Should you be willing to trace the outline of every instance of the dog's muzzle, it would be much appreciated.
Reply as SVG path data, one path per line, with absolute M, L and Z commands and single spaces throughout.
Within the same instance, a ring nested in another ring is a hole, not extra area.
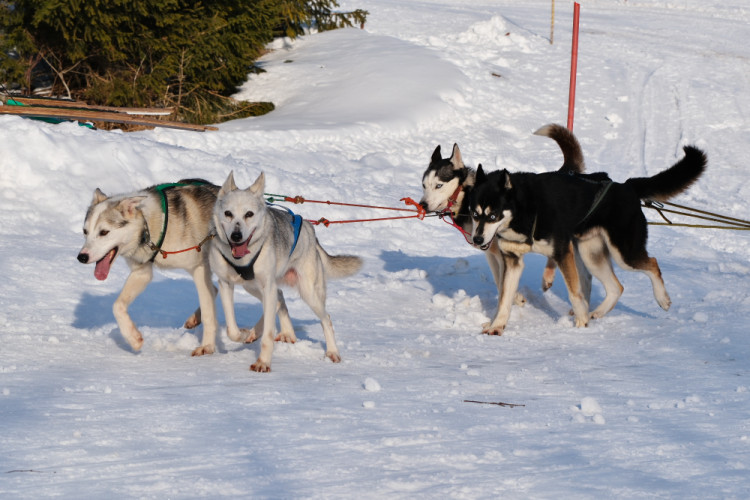
M 243 236 L 241 231 L 233 231 L 230 236 L 231 241 L 235 243 L 239 243 L 243 242 Z

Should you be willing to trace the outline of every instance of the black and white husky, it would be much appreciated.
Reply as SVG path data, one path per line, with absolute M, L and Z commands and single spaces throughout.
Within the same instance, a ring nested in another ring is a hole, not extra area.
M 85 264 L 96 263 L 94 273 L 97 279 L 104 280 L 108 277 L 112 264 L 118 256 L 123 256 L 130 269 L 130 273 L 120 294 L 113 305 L 113 312 L 121 333 L 136 352 L 142 347 L 143 337 L 128 313 L 128 307 L 144 290 L 152 279 L 153 267 L 186 269 L 192 276 L 198 293 L 200 307 L 185 321 L 185 328 L 191 329 L 204 322 L 202 345 L 193 351 L 193 355 L 212 354 L 215 349 L 215 337 L 218 326 L 215 311 L 216 290 L 212 284 L 207 252 L 194 251 L 209 240 L 211 214 L 219 187 L 198 179 L 186 179 L 177 183 L 154 186 L 141 191 L 109 197 L 97 188 L 85 218 L 83 232 L 86 240 L 78 255 L 78 261 Z M 171 253 L 193 247 L 192 250 Z
M 217 234 L 210 251 L 211 268 L 219 279 L 219 291 L 225 314 L 228 336 L 235 341 L 253 342 L 260 335 L 261 345 L 259 357 L 249 368 L 255 372 L 270 372 L 274 340 L 289 342 L 296 341 L 284 300 L 278 285 L 283 284 L 296 287 L 301 297 L 320 319 L 326 343 L 326 355 L 333 363 L 341 360 L 336 344 L 332 322 L 326 310 L 326 280 L 333 278 L 341 278 L 352 275 L 360 269 L 362 262 L 359 257 L 345 255 L 331 256 L 320 245 L 311 224 L 289 212 L 268 206 L 263 195 L 265 182 L 263 172 L 248 189 L 238 189 L 231 172 L 218 193 L 213 212 L 213 223 Z M 263 315 L 253 329 L 238 329 L 234 313 L 234 285 L 240 285 L 262 302 Z M 279 335 L 275 337 L 275 314 L 279 315 L 281 329 Z
M 451 156 L 447 158 L 442 158 L 441 147 L 437 146 L 432 155 L 431 160 L 422 177 L 423 196 L 420 202 L 427 212 L 436 212 L 450 216 L 455 224 L 464 234 L 468 242 L 484 250 L 498 290 L 498 308 L 500 304 L 505 266 L 503 258 L 496 241 L 491 238 L 477 245 L 472 236 L 472 219 L 470 215 L 469 199 L 475 187 L 476 171 L 464 164 L 458 145 L 454 144 Z M 552 138 L 559 146 L 563 154 L 563 164 L 558 171 L 564 173 L 582 173 L 585 169 L 584 157 L 579 143 L 575 137 L 567 128 L 555 124 L 551 124 L 537 130 L 534 134 Z M 553 285 L 556 264 L 553 259 L 549 258 L 542 277 L 542 289 L 546 291 Z M 591 277 L 583 266 L 579 264 L 582 288 L 587 299 L 590 292 Z M 498 334 L 497 330 L 493 327 L 494 322 L 483 325 L 483 333 Z M 514 290 L 513 299 L 519 305 L 524 303 L 524 298 Z
M 686 146 L 684 157 L 666 170 L 649 178 L 631 178 L 622 183 L 612 182 L 606 174 L 573 175 L 558 173 L 511 173 L 505 170 L 485 174 L 480 167 L 477 172 L 475 187 L 468 202 L 473 222 L 473 238 L 476 245 L 485 245 L 491 241 L 498 244 L 505 266 L 500 305 L 489 329 L 501 333 L 508 321 L 512 303 L 508 298 L 515 294 L 523 267 L 523 255 L 529 252 L 540 253 L 555 261 L 563 274 L 575 317 L 576 326 L 585 326 L 589 321 L 588 303 L 581 291 L 573 251 L 576 244 L 586 268 L 604 284 L 606 296 L 591 316 L 601 317 L 613 308 L 624 289 L 612 270 L 610 256 L 624 269 L 642 271 L 650 278 L 657 303 L 667 311 L 671 302 L 666 290 L 657 261 L 646 252 L 647 223 L 641 209 L 641 200 L 664 201 L 684 191 L 704 173 L 707 161 L 705 154 L 697 148 Z

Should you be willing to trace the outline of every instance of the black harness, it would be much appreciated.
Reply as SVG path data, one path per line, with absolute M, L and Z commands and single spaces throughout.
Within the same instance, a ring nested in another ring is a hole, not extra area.
M 254 264 L 258 258 L 262 247 L 261 247 L 255 255 L 246 266 L 237 266 L 232 262 L 221 252 L 220 252 L 225 261 L 228 263 L 243 280 L 248 281 L 255 279 L 254 268 Z

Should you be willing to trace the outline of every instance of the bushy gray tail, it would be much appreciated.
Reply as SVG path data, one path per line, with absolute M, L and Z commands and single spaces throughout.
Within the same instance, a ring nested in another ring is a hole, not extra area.
M 684 146 L 685 156 L 671 167 L 651 177 L 645 178 L 631 178 L 624 183 L 634 189 L 640 199 L 647 199 L 655 201 L 665 201 L 687 190 L 704 172 L 707 164 L 707 158 L 704 152 L 692 146 Z
M 353 275 L 361 269 L 363 262 L 360 257 L 349 255 L 341 255 L 331 256 L 318 244 L 318 250 L 322 258 L 326 273 L 326 277 L 329 279 L 334 279 L 347 277 Z
M 537 135 L 549 137 L 556 141 L 562 151 L 564 158 L 564 162 L 559 171 L 562 172 L 583 173 L 585 170 L 585 164 L 582 150 L 578 141 L 572 132 L 560 125 L 556 124 L 547 124 L 533 133 Z

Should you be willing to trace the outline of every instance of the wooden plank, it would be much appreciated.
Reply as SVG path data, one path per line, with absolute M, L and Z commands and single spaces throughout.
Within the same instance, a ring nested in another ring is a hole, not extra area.
M 61 99 L 41 98 L 13 97 L 8 98 L 25 105 L 34 106 L 44 106 L 64 108 L 72 108 L 87 109 L 101 111 L 106 111 L 138 115 L 145 115 L 166 116 L 172 114 L 175 108 L 133 108 L 91 105 L 84 102 Z
M 213 126 L 191 124 L 179 122 L 161 120 L 153 118 L 135 116 L 112 112 L 74 109 L 48 108 L 29 106 L 11 106 L 5 105 L 0 107 L 0 114 L 6 114 L 37 118 L 57 118 L 66 120 L 89 121 L 96 121 L 168 128 L 191 130 L 195 131 L 218 130 L 218 128 Z

